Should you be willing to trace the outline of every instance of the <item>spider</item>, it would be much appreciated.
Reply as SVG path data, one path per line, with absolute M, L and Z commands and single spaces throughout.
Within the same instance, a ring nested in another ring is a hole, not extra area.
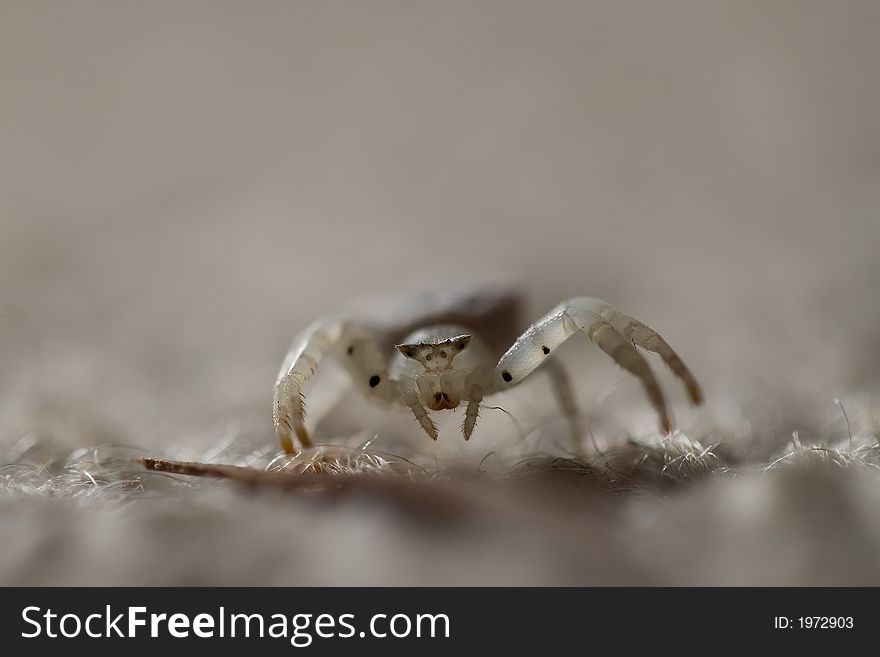
M 639 379 L 658 416 L 662 433 L 671 433 L 671 422 L 662 391 L 648 363 L 636 347 L 658 354 L 684 385 L 692 404 L 701 404 L 703 395 L 695 378 L 679 356 L 657 332 L 599 299 L 579 296 L 560 303 L 515 338 L 509 330 L 517 325 L 523 300 L 517 289 L 503 283 L 479 287 L 447 288 L 430 293 L 364 304 L 360 311 L 320 318 L 296 336 L 278 375 L 274 397 L 274 427 L 283 450 L 294 453 L 294 434 L 303 448 L 314 444 L 305 424 L 304 387 L 325 355 L 332 355 L 345 368 L 359 390 L 368 397 L 408 408 L 426 434 L 435 441 L 439 434 L 429 411 L 441 411 L 466 406 L 461 431 L 466 441 L 472 436 L 484 397 L 515 387 L 539 369 L 548 373 L 556 399 L 577 443 L 581 434 L 579 415 L 570 379 L 554 352 L 574 334 L 583 334 L 624 369 Z M 500 351 L 512 343 L 498 358 Z

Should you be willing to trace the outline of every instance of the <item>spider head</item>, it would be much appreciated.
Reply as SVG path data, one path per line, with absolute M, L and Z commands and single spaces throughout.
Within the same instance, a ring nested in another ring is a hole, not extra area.
M 419 362 L 426 372 L 445 372 L 452 369 L 452 361 L 457 355 L 466 350 L 472 339 L 472 335 L 463 334 L 454 337 L 431 339 L 415 343 L 408 343 L 396 345 L 396 349 L 405 357 Z
M 435 411 L 455 408 L 460 404 L 466 373 L 465 371 L 452 366 L 453 359 L 468 348 L 472 336 L 464 334 L 449 338 L 433 338 L 419 342 L 396 345 L 397 350 L 407 358 L 418 362 L 422 371 L 413 375 L 422 401 L 430 409 Z

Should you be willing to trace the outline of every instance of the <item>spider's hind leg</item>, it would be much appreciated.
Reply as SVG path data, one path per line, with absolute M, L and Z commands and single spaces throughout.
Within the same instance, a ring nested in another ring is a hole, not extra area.
M 544 367 L 550 378 L 552 390 L 561 411 L 565 417 L 569 426 L 573 451 L 577 454 L 582 453 L 583 424 L 574 389 L 569 373 L 556 357 L 549 359 L 545 362 Z

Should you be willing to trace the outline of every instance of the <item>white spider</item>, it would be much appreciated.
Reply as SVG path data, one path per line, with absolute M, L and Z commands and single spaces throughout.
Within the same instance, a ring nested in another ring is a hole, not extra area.
M 553 354 L 572 335 L 582 332 L 620 366 L 639 378 L 659 418 L 662 431 L 669 434 L 671 425 L 663 394 L 653 372 L 636 346 L 657 354 L 683 382 L 693 404 L 702 403 L 700 387 L 681 359 L 657 332 L 598 299 L 581 297 L 564 301 L 527 328 L 500 357 L 496 355 L 511 341 L 510 328 L 516 326 L 522 300 L 516 289 L 505 285 L 491 285 L 480 288 L 451 288 L 392 303 L 369 303 L 363 311 L 318 319 L 296 337 L 284 361 L 275 386 L 273 422 L 283 450 L 294 452 L 293 433 L 304 448 L 313 444 L 305 425 L 304 387 L 325 355 L 331 354 L 343 365 L 359 389 L 368 397 L 408 407 L 425 432 L 436 441 L 438 432 L 428 410 L 441 411 L 467 404 L 461 431 L 466 441 L 472 436 L 483 397 L 515 387 L 539 368 L 547 371 L 562 412 L 568 418 L 575 441 L 580 440 L 579 414 L 568 375 Z

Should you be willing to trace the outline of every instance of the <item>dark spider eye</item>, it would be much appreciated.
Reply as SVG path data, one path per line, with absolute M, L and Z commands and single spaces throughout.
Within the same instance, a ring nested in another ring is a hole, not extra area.
M 442 359 L 446 359 L 447 357 L 447 352 L 445 351 L 440 351 L 439 354 Z
M 430 353 L 425 356 L 425 360 L 428 361 L 432 360 L 432 353 L 431 355 Z

